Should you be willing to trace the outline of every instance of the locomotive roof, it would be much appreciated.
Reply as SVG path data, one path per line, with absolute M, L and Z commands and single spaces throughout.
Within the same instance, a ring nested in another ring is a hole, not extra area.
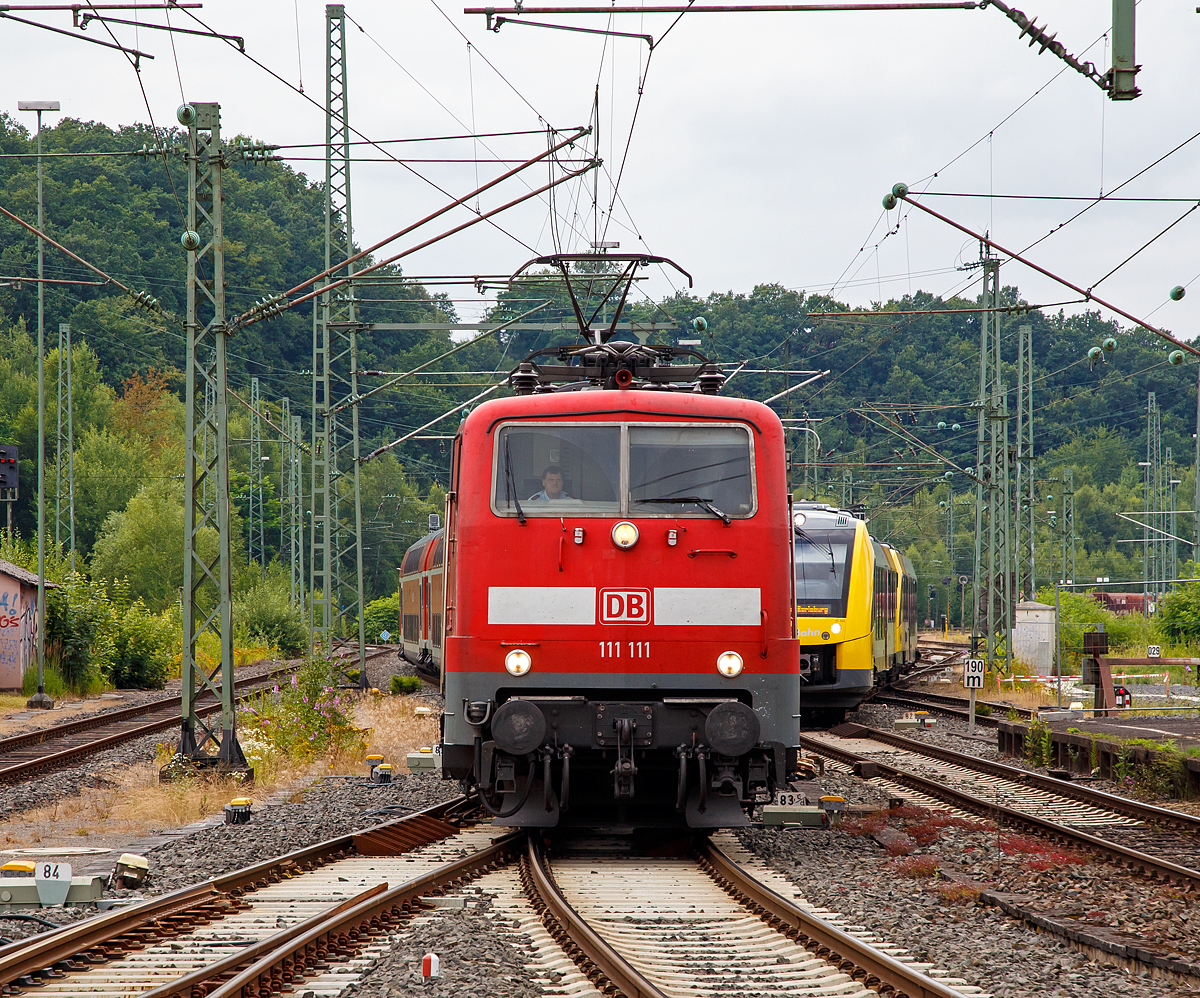
M 464 422 L 465 427 L 479 427 L 489 433 L 496 423 L 512 419 L 540 419 L 593 417 L 597 420 L 663 416 L 677 419 L 726 420 L 748 422 L 761 434 L 773 430 L 781 432 L 782 425 L 776 413 L 767 406 L 754 400 L 697 393 L 681 393 L 618 389 L 529 395 L 489 400 L 474 409 Z

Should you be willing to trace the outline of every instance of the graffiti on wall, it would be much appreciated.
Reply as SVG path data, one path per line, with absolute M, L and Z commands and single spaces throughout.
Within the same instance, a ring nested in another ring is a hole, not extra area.
M 30 601 L 22 601 L 20 582 L 0 573 L 0 688 L 19 689 L 23 684 L 23 676 L 36 635 L 34 618 L 36 606 Z

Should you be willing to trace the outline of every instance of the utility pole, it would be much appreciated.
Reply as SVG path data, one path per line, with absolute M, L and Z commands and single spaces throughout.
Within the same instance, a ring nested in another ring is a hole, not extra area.
M 1181 482 L 1175 476 L 1175 466 L 1171 447 L 1166 447 L 1165 452 L 1165 461 L 1164 480 L 1167 491 L 1167 512 L 1165 516 L 1167 523 L 1166 529 L 1170 536 L 1164 539 L 1166 550 L 1165 572 L 1162 579 L 1175 579 L 1179 577 L 1178 564 L 1176 486 Z
M 357 686 L 368 688 L 365 664 L 359 425 L 358 405 L 350 405 L 350 433 L 339 436 L 335 413 L 341 402 L 358 397 L 358 329 L 353 284 L 342 294 L 324 293 L 319 300 L 314 339 L 313 400 L 311 629 L 313 640 L 330 653 L 339 641 L 357 640 Z M 353 235 L 351 203 L 347 57 L 344 4 L 327 4 L 326 194 L 325 261 L 327 271 L 352 255 Z M 341 524 L 339 515 L 343 488 L 353 511 L 351 523 Z M 352 572 L 353 588 L 341 585 L 343 563 Z M 331 274 L 327 283 L 353 274 L 353 265 Z M 348 461 L 347 483 L 338 469 L 339 457 Z
M 946 543 L 948 561 L 951 573 L 956 570 L 954 551 L 954 531 L 953 520 L 954 498 L 952 484 L 948 493 L 947 508 L 947 538 Z
M 263 494 L 264 456 L 262 452 L 262 419 L 260 411 L 261 400 L 258 377 L 252 377 L 250 391 L 250 467 L 247 530 L 248 561 L 252 564 L 256 561 L 265 569 L 265 553 Z
M 279 511 L 280 528 L 279 545 L 279 558 L 288 560 L 290 585 L 289 592 L 289 605 L 295 605 L 294 568 L 291 538 L 292 474 L 292 463 L 294 458 L 290 436 L 291 424 L 290 398 L 284 397 L 280 403 L 281 412 L 279 425 L 280 467 Z
M 231 554 L 227 373 L 227 327 L 225 317 L 225 292 L 222 176 L 225 165 L 220 133 L 220 106 L 214 102 L 181 105 L 176 117 L 188 130 L 186 158 L 188 173 L 188 224 L 181 241 L 187 253 L 186 384 L 186 430 L 182 671 L 182 721 L 178 754 L 195 766 L 212 766 L 221 771 L 250 771 L 236 736 L 236 716 L 233 703 L 234 665 L 232 641 Z M 197 643 L 204 632 L 217 636 L 220 652 L 219 666 L 209 675 L 197 659 Z M 196 712 L 196 699 L 207 689 L 222 703 L 220 730 L 215 730 Z M 200 535 L 207 530 L 218 534 L 218 550 L 210 562 L 201 551 Z
M 1195 486 L 1193 508 L 1193 559 L 1194 563 L 1200 563 L 1200 365 L 1197 369 L 1197 414 L 1194 453 Z
M 1027 598 L 1033 599 L 1036 591 L 1034 530 L 1036 497 L 1034 484 L 1033 437 L 1033 374 L 1032 325 L 1024 324 L 1018 328 L 1018 371 L 1016 433 L 1016 465 L 1015 514 L 1013 524 L 1015 563 L 1014 585 L 1016 593 L 1028 593 Z
M 977 427 L 975 575 L 977 598 L 974 610 L 973 645 L 982 637 L 986 640 L 985 658 L 989 668 L 1008 674 L 1012 668 L 1012 624 L 1011 575 L 1013 562 L 1011 550 L 1007 392 L 1001 380 L 1000 351 L 999 274 L 1000 262 L 983 243 L 979 264 L 983 273 L 982 311 L 980 315 L 980 374 Z
M 1074 583 L 1076 568 L 1076 559 L 1074 525 L 1074 502 L 1073 469 L 1064 467 L 1061 478 L 1061 489 L 1062 511 L 1060 525 L 1060 530 L 1062 557 L 1062 577 L 1066 584 Z
M 305 605 L 304 513 L 305 509 L 303 485 L 303 450 L 300 444 L 303 431 L 301 416 L 295 415 L 292 419 L 290 432 L 293 443 L 292 489 L 291 530 L 292 541 L 290 562 L 292 575 L 291 584 L 295 604 L 303 609 Z
M 69 543 L 71 572 L 76 572 L 76 549 L 73 460 L 73 405 L 71 329 L 69 323 L 59 323 L 58 372 L 58 407 L 56 457 L 55 541 L 60 557 L 64 540 Z
M 1141 463 L 1145 470 L 1144 480 L 1145 522 L 1143 533 L 1144 567 L 1144 593 L 1151 596 L 1159 592 L 1159 581 L 1164 578 L 1166 555 L 1163 535 L 1164 485 L 1162 458 L 1161 414 L 1157 404 L 1155 392 L 1149 392 L 1147 402 L 1147 438 L 1146 461 Z
M 37 470 L 38 509 L 37 514 L 38 552 L 38 579 L 36 633 L 38 684 L 37 693 L 26 703 L 29 708 L 52 709 L 55 703 L 45 692 L 44 661 L 45 643 L 45 378 L 44 293 L 44 240 L 40 233 L 44 232 L 43 205 L 42 112 L 61 110 L 58 101 L 18 101 L 18 110 L 34 110 L 37 115 L 37 195 L 38 261 L 38 435 Z

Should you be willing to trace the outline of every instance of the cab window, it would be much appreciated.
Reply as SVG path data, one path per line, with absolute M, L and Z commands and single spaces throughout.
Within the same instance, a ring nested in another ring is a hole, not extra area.
M 718 426 L 646 426 L 630 425 L 629 430 L 629 480 L 630 514 L 663 513 L 685 513 L 705 515 L 704 507 L 695 500 L 710 504 L 731 516 L 748 515 L 753 511 L 753 494 L 748 430 L 740 427 Z
M 494 484 L 494 509 L 502 514 L 516 515 L 518 503 L 524 516 L 616 515 L 620 513 L 620 461 L 621 435 L 619 426 L 555 424 L 551 426 L 511 426 L 501 429 L 498 436 L 497 472 Z

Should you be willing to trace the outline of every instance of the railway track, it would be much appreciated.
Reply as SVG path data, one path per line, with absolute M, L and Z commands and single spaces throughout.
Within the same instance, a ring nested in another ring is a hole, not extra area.
M 696 839 L 687 857 L 638 856 L 611 840 L 558 843 L 551 856 L 535 836 L 527 841 L 521 869 L 523 880 L 551 935 L 572 952 L 601 993 L 617 992 L 632 998 L 663 998 L 680 995 L 832 994 L 873 998 L 881 988 L 914 998 L 984 995 L 980 988 L 924 964 L 832 912 L 817 909 L 796 897 L 794 886 L 743 851 L 732 834 L 719 833 L 711 839 Z
M 622 994 L 634 998 L 780 993 L 874 997 L 880 988 L 913 998 L 986 998 L 981 989 L 918 961 L 839 915 L 806 904 L 788 881 L 743 851 L 731 833 L 690 842 L 690 853 L 672 858 L 641 856 L 611 839 L 568 844 L 550 859 L 541 838 L 471 822 L 472 804 L 464 798 L 13 944 L 0 948 L 0 982 L 6 995 L 34 988 L 41 994 L 170 998 L 262 996 L 300 990 L 319 995 L 340 993 L 390 948 L 394 935 L 435 897 L 473 882 L 496 897 L 497 910 L 514 915 L 534 945 L 531 965 L 553 992 L 577 997 Z
M 920 691 L 910 691 L 892 687 L 878 691 L 864 701 L 881 703 L 913 709 L 925 710 L 964 721 L 970 721 L 969 701 L 963 698 Z M 1001 702 L 977 700 L 977 704 L 987 705 L 992 711 L 992 715 L 976 714 L 975 723 L 980 726 L 998 727 L 1001 721 L 1008 719 L 1009 711 L 1016 711 L 1022 721 L 1032 721 L 1034 712 L 1027 708 L 1021 708 Z
M 39 994 L 131 996 L 222 996 L 271 994 L 303 978 L 317 993 L 339 992 L 382 951 L 385 934 L 416 911 L 419 898 L 436 894 L 515 857 L 520 836 L 481 826 L 458 827 L 468 803 L 462 798 L 161 896 L 0 947 L 0 982 L 6 995 L 35 986 Z
M 846 766 L 856 766 L 872 782 L 915 803 L 937 807 L 945 805 L 1044 835 L 1155 878 L 1176 883 L 1191 891 L 1200 890 L 1200 820 L 1190 815 L 1134 801 L 891 734 L 855 725 L 842 725 L 836 734 L 801 735 L 803 747 Z
M 175 695 L 132 707 L 98 713 L 92 716 L 49 726 L 0 739 L 0 783 L 20 781 L 45 770 L 62 767 L 101 751 L 179 725 L 183 696 Z M 286 664 L 275 668 L 262 675 L 235 680 L 235 689 L 243 691 L 236 699 L 246 699 L 277 678 L 294 670 L 294 664 Z M 197 711 L 203 716 L 220 711 L 222 704 L 208 690 L 198 700 Z M 368 660 L 392 652 L 388 649 L 369 655 Z

